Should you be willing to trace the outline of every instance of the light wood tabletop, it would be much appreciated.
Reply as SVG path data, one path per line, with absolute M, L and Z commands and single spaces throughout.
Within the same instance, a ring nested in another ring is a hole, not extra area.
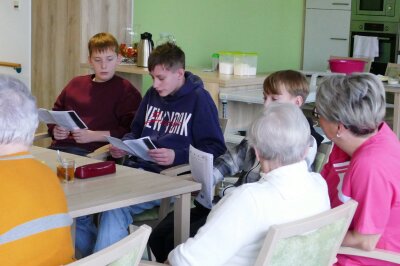
M 176 196 L 176 200 L 174 204 L 175 212 L 175 244 L 184 242 L 189 236 L 190 204 L 191 192 L 200 190 L 201 184 L 195 182 L 167 176 L 132 168 L 118 165 L 116 167 L 116 173 L 103 176 L 86 179 L 77 179 L 72 183 L 61 183 L 66 195 L 70 214 L 73 218 L 96 213 L 140 203 L 160 199 Z M 49 149 L 33 146 L 30 151 L 35 157 L 47 165 L 56 172 L 57 160 L 57 152 Z M 77 167 L 85 164 L 97 162 L 97 160 L 72 154 L 61 153 L 63 158 L 74 158 Z

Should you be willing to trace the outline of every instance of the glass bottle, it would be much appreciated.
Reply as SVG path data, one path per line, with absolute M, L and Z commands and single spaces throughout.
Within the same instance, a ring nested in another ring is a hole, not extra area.
M 158 46 L 165 43 L 170 42 L 175 44 L 175 37 L 171 34 L 167 32 L 161 32 L 159 36 L 159 38 L 156 43 L 156 46 Z

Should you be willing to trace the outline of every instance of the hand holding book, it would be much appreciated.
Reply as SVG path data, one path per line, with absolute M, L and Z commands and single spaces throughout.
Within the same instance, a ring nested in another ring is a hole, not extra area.
M 154 159 L 149 156 L 148 151 L 151 149 L 157 149 L 157 148 L 154 144 L 149 137 L 145 137 L 138 139 L 125 140 L 123 141 L 117 138 L 106 136 L 107 140 L 111 143 L 110 144 L 116 147 L 140 158 L 147 161 L 155 162 Z
M 86 125 L 76 113 L 75 111 L 53 111 L 41 108 L 40 107 L 38 111 L 39 119 L 40 121 L 45 123 L 48 124 L 55 124 L 63 127 L 69 130 L 83 129 L 87 129 L 88 127 Z

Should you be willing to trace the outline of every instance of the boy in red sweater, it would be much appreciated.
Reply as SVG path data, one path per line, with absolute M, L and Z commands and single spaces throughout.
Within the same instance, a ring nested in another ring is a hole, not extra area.
M 130 131 L 130 125 L 142 99 L 140 92 L 127 80 L 115 75 L 116 67 L 121 63 L 121 56 L 118 52 L 118 43 L 114 36 L 108 33 L 98 33 L 91 38 L 88 43 L 89 55 L 88 61 L 94 71 L 94 74 L 75 77 L 66 86 L 58 97 L 54 105 L 53 110 L 58 111 L 63 111 L 74 110 L 88 127 L 88 129 L 77 129 L 71 131 L 58 125 L 49 125 L 49 133 L 54 138 L 50 148 L 80 155 L 85 155 L 104 145 L 107 141 L 105 136 L 111 136 L 119 138 Z

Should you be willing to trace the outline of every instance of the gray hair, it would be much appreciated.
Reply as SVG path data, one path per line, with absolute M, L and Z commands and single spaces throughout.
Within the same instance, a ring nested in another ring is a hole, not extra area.
M 19 80 L 10 76 L 0 74 L 0 144 L 17 144 L 31 145 L 33 141 L 35 131 L 38 125 L 38 111 L 37 111 L 35 98 L 31 94 L 27 87 Z
M 310 126 L 300 108 L 291 103 L 282 103 L 272 102 L 263 112 L 251 125 L 249 131 L 249 142 L 259 153 L 259 154 L 263 159 L 276 162 L 282 166 L 295 163 L 303 160 L 306 150 L 310 143 Z
M 316 107 L 319 114 L 329 121 L 338 123 L 340 122 L 354 134 L 358 136 L 366 135 L 371 133 L 378 128 L 384 119 L 386 107 L 385 98 L 385 92 L 382 82 L 374 75 L 366 73 L 358 73 L 348 76 L 332 76 L 323 81 L 317 90 L 316 101 Z

